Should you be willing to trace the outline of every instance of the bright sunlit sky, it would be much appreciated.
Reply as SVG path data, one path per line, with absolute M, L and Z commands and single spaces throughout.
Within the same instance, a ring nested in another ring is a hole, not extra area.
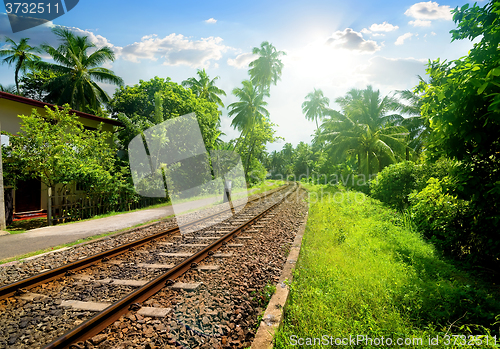
M 0 35 L 5 35 L 16 41 L 23 37 L 29 37 L 31 46 L 46 42 L 56 47 L 56 38 L 50 31 L 50 26 L 59 25 L 71 28 L 81 35 L 86 35 L 99 46 L 108 45 L 114 50 L 117 60 L 104 66 L 111 69 L 129 85 L 158 76 L 167 77 L 178 83 L 196 75 L 197 69 L 205 68 L 210 77 L 219 76 L 218 84 L 229 96 L 222 98 L 226 106 L 237 100 L 231 93 L 232 89 L 241 86 L 241 81 L 248 78 L 248 63 L 255 58 L 251 55 L 252 48 L 267 40 L 278 49 L 286 52 L 282 77 L 277 86 L 272 86 L 268 107 L 272 122 L 278 125 L 276 134 L 294 145 L 303 140 L 309 142 L 316 125 L 304 118 L 301 107 L 306 95 L 315 88 L 321 89 L 331 101 L 330 108 L 339 109 L 334 100 L 352 88 L 363 88 L 370 84 L 385 95 L 397 90 L 413 88 L 418 82 L 417 75 L 425 76 L 425 63 L 430 59 L 455 59 L 465 55 L 472 46 L 470 41 L 451 42 L 450 30 L 456 28 L 449 10 L 464 5 L 465 1 L 422 2 L 403 0 L 382 2 L 365 0 L 341 1 L 261 1 L 176 1 L 82 0 L 68 13 L 47 24 L 13 34 L 3 4 L 0 8 Z M 7 85 L 14 84 L 14 67 L 0 65 L 0 84 Z M 237 137 L 239 133 L 230 127 L 230 120 L 225 109 L 222 118 L 222 130 L 226 135 L 226 140 Z M 267 146 L 270 151 L 282 149 L 284 141 Z M 105 90 L 112 95 L 116 87 L 104 85 Z M 484 6 L 484 0 L 478 4 Z

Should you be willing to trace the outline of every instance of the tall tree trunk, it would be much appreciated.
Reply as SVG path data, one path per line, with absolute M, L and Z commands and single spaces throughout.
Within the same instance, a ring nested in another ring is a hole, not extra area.
M 256 142 L 256 140 L 255 140 L 249 149 L 249 152 L 247 158 L 245 168 L 245 174 L 248 174 L 248 172 L 250 164 L 251 155 L 253 151 L 254 146 Z

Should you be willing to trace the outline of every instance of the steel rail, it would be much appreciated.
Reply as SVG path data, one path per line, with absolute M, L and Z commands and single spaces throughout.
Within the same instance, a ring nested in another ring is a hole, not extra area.
M 179 227 L 174 227 L 164 231 L 130 242 L 96 254 L 64 265 L 32 276 L 0 287 L 0 300 L 16 295 L 21 290 L 28 290 L 37 286 L 54 280 L 71 273 L 91 266 L 106 258 L 113 258 L 132 249 L 139 247 L 153 240 L 177 233 L 180 230 Z M 197 224 L 221 214 L 229 212 L 229 209 L 209 216 L 206 216 L 188 224 L 184 225 L 186 227 Z M 287 186 L 283 186 L 266 194 L 248 201 L 247 203 L 259 200 L 273 194 Z
M 218 240 L 200 251 L 185 259 L 174 267 L 125 297 L 111 305 L 103 311 L 74 328 L 44 347 L 43 349 L 63 349 L 68 348 L 71 344 L 91 338 L 113 323 L 129 311 L 132 305 L 145 301 L 164 287 L 173 284 L 173 280 L 180 276 L 193 267 L 196 267 L 198 263 L 207 257 L 213 255 L 214 251 L 230 240 L 242 230 L 247 227 L 270 211 L 282 202 L 298 188 L 298 186 L 285 195 L 282 199 L 278 201 L 268 208 L 245 223 L 223 236 Z

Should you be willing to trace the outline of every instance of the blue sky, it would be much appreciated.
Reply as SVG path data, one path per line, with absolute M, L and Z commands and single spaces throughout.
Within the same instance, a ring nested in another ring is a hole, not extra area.
M 278 49 L 286 52 L 282 80 L 271 88 L 271 96 L 268 100 L 271 119 L 277 126 L 277 135 L 296 145 L 300 140 L 309 141 L 316 125 L 305 119 L 300 108 L 305 96 L 315 88 L 320 88 L 331 101 L 330 107 L 337 109 L 334 99 L 345 94 L 351 87 L 363 88 L 370 84 L 384 94 L 415 87 L 418 75 L 425 76 L 425 63 L 430 59 L 454 59 L 466 55 L 473 43 L 466 41 L 451 42 L 450 30 L 455 28 L 449 10 L 464 5 L 465 1 L 424 2 L 414 1 L 313 1 L 306 3 L 302 1 L 151 1 L 81 0 L 76 7 L 66 14 L 44 25 L 13 34 L 3 5 L 0 5 L 0 36 L 5 35 L 17 41 L 23 37 L 30 37 L 32 46 L 46 42 L 56 46 L 56 39 L 50 31 L 50 26 L 59 25 L 71 28 L 80 35 L 86 35 L 99 46 L 108 45 L 114 50 L 117 60 L 105 66 L 123 78 L 126 84 L 132 85 L 155 76 L 168 77 L 179 83 L 196 74 L 197 69 L 205 68 L 210 77 L 220 76 L 219 85 L 229 95 L 223 99 L 226 106 L 237 100 L 229 93 L 248 77 L 248 63 L 252 60 L 251 49 L 268 40 Z M 14 84 L 14 68 L 0 65 L 0 84 Z M 230 128 L 230 121 L 224 109 L 221 128 L 227 135 L 227 139 L 236 137 L 238 133 Z M 268 146 L 269 150 L 280 150 L 284 141 Z M 116 87 L 103 85 L 111 96 Z

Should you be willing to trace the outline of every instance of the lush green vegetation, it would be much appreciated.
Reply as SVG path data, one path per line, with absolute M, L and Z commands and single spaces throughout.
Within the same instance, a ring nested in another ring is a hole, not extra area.
M 324 335 L 342 339 L 362 335 L 369 338 L 390 338 L 396 343 L 397 338 L 422 338 L 423 345 L 394 345 L 398 347 L 430 347 L 428 340 L 439 335 L 441 348 L 460 347 L 459 345 L 443 345 L 448 335 L 452 344 L 455 339 L 452 335 L 496 335 L 498 341 L 498 327 L 492 324 L 499 320 L 498 287 L 484 282 L 473 275 L 462 271 L 441 256 L 431 243 L 425 241 L 402 215 L 360 192 L 347 191 L 341 186 L 308 186 L 310 206 L 308 221 L 286 311 L 285 322 L 276 339 L 276 348 L 291 348 L 297 338 L 320 338 Z M 362 341 L 354 345 L 349 344 L 344 347 L 378 347 Z M 485 345 L 486 337 L 473 337 L 482 340 L 481 348 L 496 347 L 492 345 Z M 495 340 L 489 336 L 489 344 Z
M 244 167 L 247 183 L 254 186 L 266 177 L 266 144 L 275 140 L 275 131 L 264 101 L 270 94 L 270 86 L 279 81 L 283 67 L 280 57 L 285 54 L 268 42 L 263 42 L 260 48 L 254 48 L 253 53 L 258 56 L 250 65 L 250 80 L 243 81 L 243 88 L 234 88 L 233 93 L 240 101 L 229 105 L 229 116 L 234 118 L 231 125 L 241 131 L 241 136 L 237 139 L 226 142 L 221 141 L 220 118 L 224 105 L 220 97 L 227 94 L 215 85 L 219 77 L 211 78 L 204 69 L 197 71 L 198 78 L 191 77 L 178 84 L 167 78 L 156 77 L 148 81 L 141 80 L 135 86 L 123 86 L 123 80 L 101 65 L 115 59 L 112 49 L 106 46 L 97 49 L 87 36 L 78 36 L 69 29 L 54 26 L 53 33 L 61 40 L 58 47 L 43 45 L 34 48 L 28 44 L 29 38 L 23 38 L 18 44 L 9 38 L 5 38 L 6 47 L 0 51 L 5 62 L 15 67 L 15 88 L 0 86 L 3 91 L 7 91 L 45 102 L 61 105 L 65 104 L 70 108 L 120 120 L 124 126 L 111 136 L 99 130 L 92 132 L 85 130 L 77 120 L 68 115 L 68 111 L 47 111 L 47 116 L 23 116 L 21 137 L 12 138 L 13 144 L 6 151 L 5 177 L 8 184 L 15 186 L 18 180 L 33 177 L 39 178 L 51 188 L 57 183 L 67 184 L 74 181 L 87 190 L 88 194 L 99 193 L 109 201 L 116 204 L 119 196 L 134 196 L 127 151 L 129 142 L 147 129 L 173 118 L 194 112 L 199 123 L 206 149 L 234 151 L 240 154 Z M 111 99 L 99 85 L 102 81 L 120 86 Z M 94 142 L 114 137 L 114 145 Z M 36 54 L 48 53 L 52 61 L 44 61 Z M 43 140 L 47 138 L 49 145 L 44 147 Z
M 382 96 L 370 86 L 364 89 L 351 89 L 345 96 L 334 99 L 340 110 L 329 108 L 329 100 L 318 88 L 307 95 L 302 107 L 305 117 L 310 120 L 321 121 L 311 145 L 300 143 L 295 147 L 288 143 L 280 152 L 273 152 L 266 161 L 273 178 L 307 179 L 311 183 L 335 184 L 339 183 L 371 195 L 397 210 L 404 211 L 426 237 L 448 256 L 461 261 L 471 268 L 481 266 L 500 271 L 500 243 L 499 234 L 500 214 L 500 143 L 498 139 L 500 132 L 500 58 L 499 40 L 500 3 L 492 1 L 482 7 L 465 5 L 454 10 L 454 20 L 459 28 L 451 31 L 453 40 L 469 39 L 478 41 L 467 56 L 449 62 L 437 60 L 428 63 L 428 81 L 422 78 L 413 91 L 399 91 L 391 96 Z

